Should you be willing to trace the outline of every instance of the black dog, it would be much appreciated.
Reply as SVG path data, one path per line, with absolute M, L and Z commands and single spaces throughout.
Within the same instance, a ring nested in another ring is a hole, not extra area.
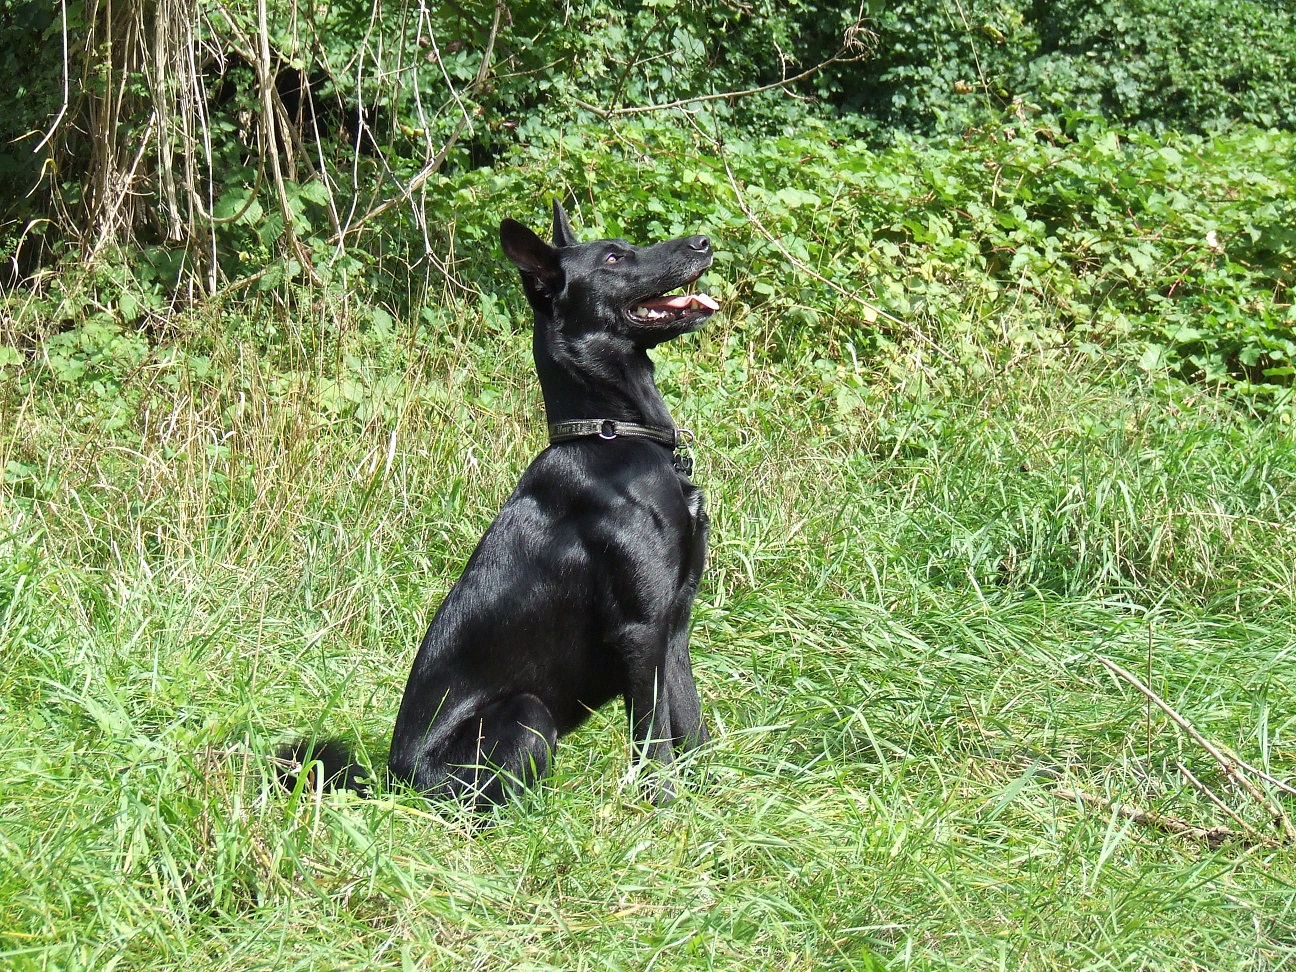
M 656 385 L 647 349 L 700 327 L 719 306 L 707 295 L 665 295 L 696 280 L 713 262 L 710 241 L 699 235 L 639 248 L 618 239 L 578 244 L 562 206 L 554 200 L 553 246 L 511 218 L 499 227 L 504 252 L 517 266 L 535 319 L 533 350 L 549 423 L 550 445 L 530 465 L 431 621 L 411 670 L 393 733 L 388 770 L 432 797 L 450 797 L 482 810 L 533 784 L 547 773 L 555 742 L 615 695 L 626 704 L 636 759 L 668 766 L 676 753 L 706 742 L 708 735 L 693 677 L 688 646 L 690 611 L 704 563 L 708 525 L 701 491 L 690 482 L 691 463 Z M 333 740 L 313 747 L 328 779 L 355 788 L 359 776 Z M 659 803 L 674 797 L 674 786 L 663 772 L 651 774 L 651 796 Z M 289 755 L 308 753 L 300 743 Z

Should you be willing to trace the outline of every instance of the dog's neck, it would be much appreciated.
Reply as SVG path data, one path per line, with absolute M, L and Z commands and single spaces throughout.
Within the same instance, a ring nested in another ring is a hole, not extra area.
M 654 366 L 647 352 L 620 335 L 593 333 L 569 340 L 560 335 L 544 315 L 537 313 L 533 352 L 549 424 L 591 418 L 610 419 L 673 429 L 674 423 L 654 380 Z

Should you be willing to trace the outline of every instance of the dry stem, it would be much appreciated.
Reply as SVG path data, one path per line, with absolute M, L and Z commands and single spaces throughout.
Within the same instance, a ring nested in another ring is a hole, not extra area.
M 1282 832 L 1284 842 L 1296 842 L 1296 829 L 1282 808 L 1270 799 L 1247 775 L 1237 761 L 1230 758 L 1215 744 L 1201 734 L 1191 722 L 1162 699 L 1135 676 L 1118 664 L 1102 656 L 1095 656 L 1102 665 L 1142 693 L 1162 710 L 1212 757 L 1228 776 L 1235 780 L 1256 802 L 1266 810 Z
M 1143 826 L 1205 841 L 1212 848 L 1234 840 L 1246 843 L 1254 843 L 1250 837 L 1223 825 L 1206 828 L 1195 826 L 1179 818 L 1144 810 L 1124 804 L 1078 789 L 1058 787 L 1048 791 L 1056 798 L 1070 802 L 1077 802 L 1103 808 Z

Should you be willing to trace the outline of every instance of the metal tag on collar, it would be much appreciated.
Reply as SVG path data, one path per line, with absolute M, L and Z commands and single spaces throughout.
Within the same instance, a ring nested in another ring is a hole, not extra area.
M 694 461 L 691 451 L 691 445 L 695 437 L 689 429 L 677 428 L 675 432 L 675 454 L 672 463 L 679 473 L 687 477 L 691 477 L 694 470 Z

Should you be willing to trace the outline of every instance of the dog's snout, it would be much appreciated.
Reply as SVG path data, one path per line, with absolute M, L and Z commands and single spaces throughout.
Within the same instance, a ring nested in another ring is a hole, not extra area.
M 691 249 L 701 252 L 708 252 L 711 248 L 709 238 L 703 235 L 700 235 L 689 238 L 688 244 Z

